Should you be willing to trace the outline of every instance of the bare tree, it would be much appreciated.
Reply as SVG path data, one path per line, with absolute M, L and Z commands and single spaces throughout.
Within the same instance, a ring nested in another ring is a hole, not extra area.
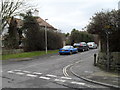
M 19 15 L 19 14 L 31 9 L 32 9 L 32 7 L 26 4 L 24 0 L 1 0 L 0 5 L 0 20 L 1 24 L 0 29 L 1 27 L 0 31 L 0 35 L 1 35 L 6 25 L 10 23 L 8 23 L 10 17 L 14 16 Z

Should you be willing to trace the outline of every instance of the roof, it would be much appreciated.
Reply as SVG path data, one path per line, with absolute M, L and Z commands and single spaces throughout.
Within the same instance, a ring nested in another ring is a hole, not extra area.
M 46 24 L 47 28 L 50 28 L 54 30 L 58 30 L 51 25 L 41 18 L 39 17 L 35 17 L 40 26 L 45 27 Z M 17 22 L 17 26 L 20 27 L 23 25 L 23 21 L 21 19 L 15 18 L 14 18 Z M 11 19 L 11 17 L 8 22 L 9 24 Z
M 21 19 L 15 18 L 13 19 L 16 20 L 17 24 L 17 27 L 19 27 L 23 26 L 23 21 Z M 9 25 L 12 18 L 9 18 L 8 21 Z
M 50 28 L 54 30 L 58 30 L 51 25 L 41 18 L 39 17 L 35 17 L 40 26 L 41 26 L 45 27 L 46 24 L 47 28 Z

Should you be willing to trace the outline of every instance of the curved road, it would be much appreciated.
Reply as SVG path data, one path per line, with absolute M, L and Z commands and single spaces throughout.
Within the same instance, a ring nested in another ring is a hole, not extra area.
M 87 82 L 76 77 L 69 71 L 69 68 L 75 63 L 79 63 L 82 61 L 83 63 L 84 59 L 86 59 L 92 57 L 93 57 L 94 53 L 96 53 L 99 51 L 97 50 L 89 50 L 91 51 L 81 52 L 76 54 L 68 55 L 63 55 L 55 54 L 42 56 L 35 58 L 31 60 L 23 61 L 14 61 L 8 62 L 4 61 L 2 65 L 2 85 L 3 88 L 69 88 L 73 89 L 86 88 L 105 88 L 105 87 L 95 84 Z

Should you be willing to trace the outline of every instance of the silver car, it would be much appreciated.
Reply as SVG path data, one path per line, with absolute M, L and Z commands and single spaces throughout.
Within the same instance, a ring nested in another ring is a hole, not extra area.
M 88 42 L 87 44 L 90 49 L 96 49 L 97 48 L 97 44 L 94 42 Z

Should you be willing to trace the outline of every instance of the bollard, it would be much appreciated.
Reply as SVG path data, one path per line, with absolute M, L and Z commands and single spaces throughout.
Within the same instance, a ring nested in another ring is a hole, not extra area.
M 96 56 L 98 55 L 94 54 L 94 66 L 96 66 Z

